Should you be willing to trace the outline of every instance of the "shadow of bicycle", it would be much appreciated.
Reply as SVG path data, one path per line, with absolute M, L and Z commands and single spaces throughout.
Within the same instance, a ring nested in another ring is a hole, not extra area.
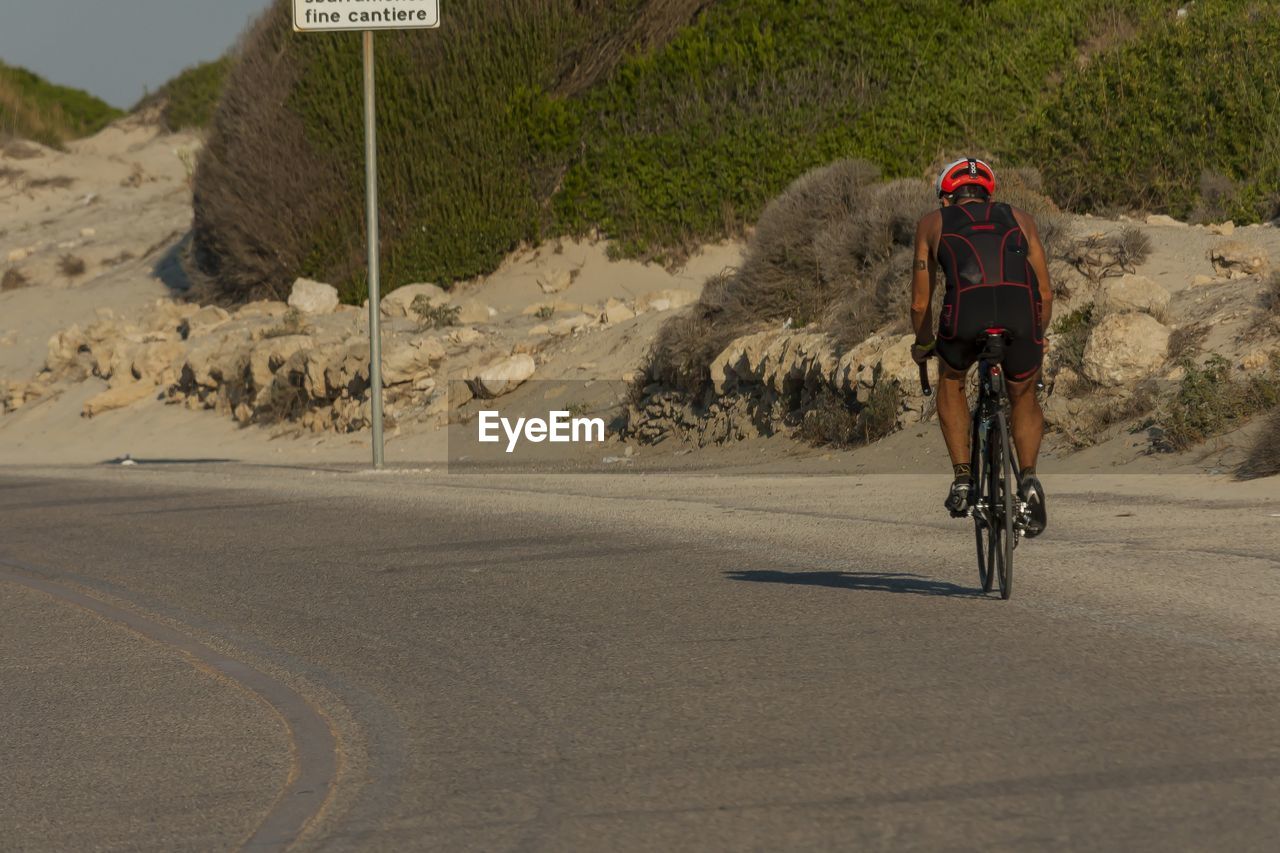
M 817 571 L 745 570 L 725 572 L 728 579 L 761 583 L 774 583 L 810 586 L 820 586 L 857 591 L 868 591 L 935 596 L 982 598 L 986 597 L 979 589 L 961 586 L 911 573 L 897 573 Z

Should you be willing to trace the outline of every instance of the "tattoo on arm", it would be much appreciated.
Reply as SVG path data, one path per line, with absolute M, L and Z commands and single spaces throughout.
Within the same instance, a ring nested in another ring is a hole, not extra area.
M 914 269 L 918 271 L 923 271 L 927 269 L 927 261 L 922 259 L 917 258 L 914 263 Z

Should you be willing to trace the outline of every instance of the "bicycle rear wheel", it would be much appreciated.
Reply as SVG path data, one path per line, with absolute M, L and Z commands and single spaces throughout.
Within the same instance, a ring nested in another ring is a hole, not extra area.
M 991 546 L 989 553 L 994 559 L 1002 599 L 1007 600 L 1011 597 L 1013 580 L 1013 551 L 1015 539 L 1014 524 L 1015 520 L 1014 501 L 1016 485 L 1013 481 L 1012 458 L 1006 413 L 1002 410 L 996 413 L 996 428 L 990 444 L 990 501 L 992 520 Z
M 975 426 L 972 437 L 972 449 L 973 492 L 971 496 L 979 578 L 983 593 L 989 593 L 992 589 L 995 579 L 989 541 L 991 533 L 991 514 L 989 509 L 983 509 L 986 481 L 986 455 L 977 427 L 978 416 L 975 414 L 974 420 Z

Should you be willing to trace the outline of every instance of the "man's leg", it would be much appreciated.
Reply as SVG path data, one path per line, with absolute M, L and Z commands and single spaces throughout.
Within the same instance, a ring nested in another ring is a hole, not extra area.
M 1038 372 L 1029 379 L 1018 382 L 1008 381 L 1007 386 L 1011 402 L 1011 430 L 1020 469 L 1035 469 L 1044 431 L 1044 417 L 1035 388 Z
M 972 472 L 970 468 L 970 431 L 971 423 L 966 391 L 967 372 L 954 369 L 940 359 L 940 378 L 937 399 L 937 409 L 943 434 L 953 466 L 954 477 L 944 507 L 955 517 L 963 517 L 969 509 L 969 497 L 972 484 Z
M 1039 536 L 1045 528 L 1047 523 L 1044 492 L 1035 471 L 1044 430 L 1044 416 L 1035 389 L 1038 371 L 1027 380 L 1007 383 L 1011 404 L 1011 430 L 1021 473 L 1020 491 L 1030 510 L 1030 518 L 1026 532 L 1029 537 Z
M 966 393 L 967 371 L 958 371 L 939 359 L 941 373 L 937 395 L 937 410 L 945 442 L 953 465 L 968 465 L 971 459 L 970 448 L 971 415 Z

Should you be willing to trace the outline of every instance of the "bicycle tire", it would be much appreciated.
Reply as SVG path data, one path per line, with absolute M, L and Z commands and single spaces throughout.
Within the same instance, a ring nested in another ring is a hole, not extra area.
M 1007 420 L 1002 406 L 996 415 L 998 438 L 993 444 L 1000 458 L 992 477 L 993 485 L 998 481 L 999 492 L 993 490 L 992 504 L 996 511 L 996 523 L 995 528 L 998 532 L 999 548 L 997 572 L 1002 600 L 1009 600 L 1013 585 L 1013 550 L 1015 539 L 1014 495 L 1017 487 L 1013 482 L 1011 445 Z
M 984 465 L 985 453 L 977 426 L 981 412 L 975 412 L 971 440 L 971 460 L 973 476 L 973 492 L 971 499 L 974 508 L 973 517 L 979 578 L 983 593 L 991 592 L 995 578 L 989 554 L 988 540 L 990 528 L 989 513 L 984 513 L 981 507 L 984 489 Z

